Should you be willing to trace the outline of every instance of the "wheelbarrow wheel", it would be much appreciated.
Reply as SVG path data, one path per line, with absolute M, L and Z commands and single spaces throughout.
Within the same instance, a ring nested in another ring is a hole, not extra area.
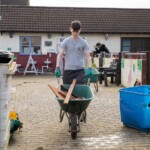
M 77 135 L 77 132 L 71 132 L 71 135 L 72 139 L 76 139 Z
M 77 115 L 75 114 L 71 114 L 71 119 L 70 117 L 71 121 L 71 135 L 72 139 L 76 139 L 77 135 Z

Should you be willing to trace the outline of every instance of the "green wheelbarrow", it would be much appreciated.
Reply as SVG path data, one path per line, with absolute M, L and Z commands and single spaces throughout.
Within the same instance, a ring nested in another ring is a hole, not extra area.
M 57 100 L 61 108 L 60 111 L 60 122 L 62 122 L 65 114 L 68 119 L 69 125 L 69 131 L 71 134 L 72 139 L 76 139 L 78 131 L 79 133 L 80 131 L 80 122 L 82 122 L 86 123 L 86 119 L 87 115 L 86 114 L 86 110 L 91 101 L 94 97 L 94 95 L 90 86 L 84 85 L 77 85 L 74 87 L 73 94 L 74 94 L 80 97 L 84 98 L 85 99 L 77 100 L 70 100 L 68 104 L 64 104 L 64 100 L 57 98 Z M 65 87 L 67 89 L 69 89 L 70 85 L 65 85 L 64 83 L 63 87 Z M 61 89 L 63 92 L 63 88 Z
M 96 92 L 98 92 L 98 84 L 99 76 L 100 74 L 98 70 L 94 68 L 92 68 L 92 72 L 93 72 L 92 76 L 90 76 L 90 81 L 89 79 L 90 83 L 93 83 L 95 88 Z M 85 78 L 85 82 L 87 83 L 88 82 L 88 78 Z M 88 69 L 85 69 L 85 73 L 87 70 Z

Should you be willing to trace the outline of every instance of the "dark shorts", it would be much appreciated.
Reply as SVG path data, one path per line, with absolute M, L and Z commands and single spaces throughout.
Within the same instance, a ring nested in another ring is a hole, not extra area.
M 63 84 L 71 84 L 73 80 L 73 79 L 77 79 L 77 84 L 84 84 L 84 81 L 85 73 L 84 69 L 79 69 L 81 70 L 65 70 L 63 74 Z

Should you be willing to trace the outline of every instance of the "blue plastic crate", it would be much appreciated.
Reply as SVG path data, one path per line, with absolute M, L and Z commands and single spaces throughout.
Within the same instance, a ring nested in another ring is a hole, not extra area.
M 146 86 L 146 85 L 144 86 L 137 86 L 128 88 L 124 88 L 119 91 L 120 93 L 120 106 L 121 120 L 125 126 L 127 126 L 135 128 L 146 132 L 150 132 L 150 86 Z

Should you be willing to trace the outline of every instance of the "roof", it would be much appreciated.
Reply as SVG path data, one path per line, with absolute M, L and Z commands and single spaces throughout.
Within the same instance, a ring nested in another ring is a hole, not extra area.
M 0 0 L 0 5 L 25 5 L 29 6 L 29 0 Z
M 69 26 L 72 20 L 76 19 L 81 21 L 83 28 L 83 33 L 150 33 L 150 9 L 126 9 L 104 8 L 73 8 L 67 7 L 69 8 L 63 7 L 44 7 L 22 6 L 0 6 L 1 16 L 0 25 L 0 31 L 6 32 L 10 31 L 15 32 L 46 32 L 65 33 L 69 32 Z

